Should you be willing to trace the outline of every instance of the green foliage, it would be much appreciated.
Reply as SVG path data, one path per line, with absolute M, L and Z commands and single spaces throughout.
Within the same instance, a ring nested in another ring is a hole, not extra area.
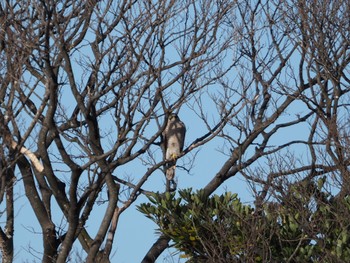
M 189 262 L 208 259 L 210 257 L 220 257 L 220 255 L 231 255 L 237 257 L 244 253 L 242 226 L 247 224 L 246 218 L 252 217 L 253 209 L 249 206 L 243 205 L 237 197 L 237 194 L 227 193 L 206 198 L 201 190 L 194 194 L 189 190 L 181 190 L 177 199 L 173 193 L 159 194 L 150 198 L 150 203 L 142 204 L 138 209 L 148 217 L 158 224 L 160 232 L 172 238 L 175 247 L 185 253 L 181 256 L 189 258 Z
M 184 254 L 180 256 L 190 262 L 332 262 L 348 262 L 350 258 L 349 218 L 350 214 L 350 198 L 336 199 L 327 194 L 320 191 L 323 185 L 320 180 L 314 188 L 308 188 L 304 185 L 293 186 L 288 193 L 278 202 L 264 204 L 260 212 L 255 210 L 250 206 L 243 204 L 236 194 L 228 192 L 221 195 L 206 197 L 202 191 L 192 192 L 191 189 L 179 191 L 177 198 L 175 193 L 156 194 L 149 198 L 150 202 L 141 205 L 137 208 L 159 226 L 159 231 L 171 238 L 175 247 Z M 309 192 L 304 189 L 311 189 Z

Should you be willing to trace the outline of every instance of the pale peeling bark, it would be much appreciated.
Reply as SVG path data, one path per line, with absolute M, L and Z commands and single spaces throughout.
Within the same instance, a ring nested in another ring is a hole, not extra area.
M 34 167 L 38 172 L 42 172 L 44 169 L 43 165 L 41 163 L 37 157 L 36 158 L 35 154 L 28 149 L 23 146 L 19 149 L 20 153 L 24 154 L 27 158 L 29 158 L 32 163 Z M 11 146 L 14 150 L 17 149 L 18 145 L 18 143 L 14 141 L 12 141 Z

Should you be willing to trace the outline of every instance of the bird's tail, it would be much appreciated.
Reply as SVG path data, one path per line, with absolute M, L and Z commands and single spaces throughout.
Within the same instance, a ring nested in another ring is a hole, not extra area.
M 175 161 L 174 163 L 170 163 L 167 165 L 166 172 L 166 177 L 169 181 L 174 179 L 175 175 L 175 171 L 176 167 Z

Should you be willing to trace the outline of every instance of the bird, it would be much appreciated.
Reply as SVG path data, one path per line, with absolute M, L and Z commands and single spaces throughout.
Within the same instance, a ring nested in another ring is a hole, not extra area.
M 162 134 L 163 136 L 165 151 L 165 156 L 166 160 L 170 160 L 165 166 L 165 170 L 166 177 L 169 181 L 173 181 L 175 176 L 176 160 L 180 155 L 183 149 L 184 145 L 186 130 L 185 124 L 181 121 L 177 114 L 173 113 L 170 114 L 168 119 L 167 124 Z

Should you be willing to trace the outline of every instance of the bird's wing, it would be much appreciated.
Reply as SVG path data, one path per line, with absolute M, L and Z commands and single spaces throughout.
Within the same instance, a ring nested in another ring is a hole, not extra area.
M 162 133 L 163 141 L 164 153 L 166 153 L 167 147 L 168 136 L 167 136 L 169 128 L 169 127 L 168 123 L 167 125 Z
M 185 125 L 181 120 L 179 123 L 179 141 L 180 153 L 183 150 L 185 138 L 186 133 L 186 129 Z

